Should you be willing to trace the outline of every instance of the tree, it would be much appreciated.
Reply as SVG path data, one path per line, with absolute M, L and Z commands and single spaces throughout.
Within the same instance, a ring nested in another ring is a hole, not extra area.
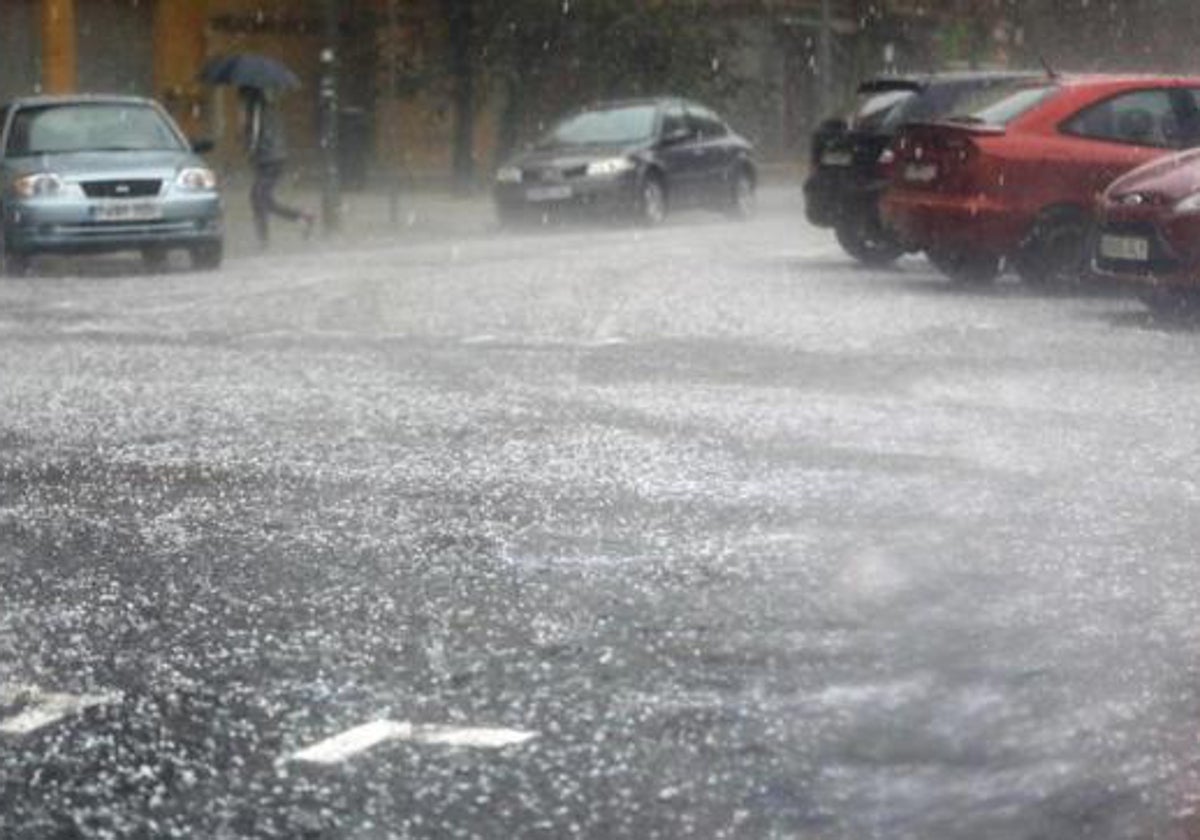
M 628 0 L 441 0 L 447 31 L 447 68 L 452 84 L 454 173 L 461 184 L 473 177 L 472 143 L 476 109 L 487 100 L 498 104 L 497 154 L 503 158 L 515 147 L 523 132 L 536 129 L 554 114 L 589 100 L 682 91 L 701 97 L 727 94 L 738 86 L 729 55 L 737 41 L 731 29 L 715 21 L 707 4 L 688 2 L 632 2 Z
M 452 150 L 452 170 L 457 187 L 468 190 L 474 178 L 475 70 L 473 58 L 476 37 L 475 24 L 475 0 L 442 0 L 442 9 L 447 23 L 448 69 L 452 84 L 453 131 Z

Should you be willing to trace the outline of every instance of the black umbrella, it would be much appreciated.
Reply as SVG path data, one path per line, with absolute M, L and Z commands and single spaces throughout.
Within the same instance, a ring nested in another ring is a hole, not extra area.
M 269 88 L 286 89 L 300 87 L 300 80 L 288 67 L 273 58 L 253 53 L 240 53 L 211 58 L 205 63 L 198 76 L 199 80 L 208 84 L 242 86 L 264 89 Z

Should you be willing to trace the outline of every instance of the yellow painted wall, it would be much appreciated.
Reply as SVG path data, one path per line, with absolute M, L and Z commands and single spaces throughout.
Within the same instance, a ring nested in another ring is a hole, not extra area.
M 43 71 L 42 86 L 45 93 L 73 93 L 77 86 L 77 52 L 75 4 L 74 0 L 42 0 L 41 8 L 42 28 L 42 65 Z
M 209 93 L 195 78 L 207 55 L 207 32 L 208 0 L 158 0 L 154 8 L 154 94 L 169 110 L 189 135 L 195 137 L 206 132 L 208 119 Z

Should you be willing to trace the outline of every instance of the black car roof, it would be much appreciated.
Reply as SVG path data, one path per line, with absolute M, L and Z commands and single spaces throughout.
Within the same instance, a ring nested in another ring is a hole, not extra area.
M 973 71 L 953 71 L 915 75 L 894 75 L 873 77 L 863 81 L 858 87 L 859 94 L 881 93 L 906 90 L 919 91 L 933 86 L 1025 80 L 1046 77 L 1044 71 L 1033 71 L 1029 70 L 1015 71 L 977 70 Z

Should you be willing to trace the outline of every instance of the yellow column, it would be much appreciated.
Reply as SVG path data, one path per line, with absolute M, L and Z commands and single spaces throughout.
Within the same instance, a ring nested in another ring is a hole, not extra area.
M 196 81 L 196 76 L 205 58 L 206 52 L 208 0 L 157 0 L 154 10 L 154 96 L 163 102 L 189 133 L 198 132 L 204 120 L 206 92 Z
M 42 86 L 46 93 L 72 93 L 77 87 L 77 53 L 75 7 L 74 0 L 42 0 Z

